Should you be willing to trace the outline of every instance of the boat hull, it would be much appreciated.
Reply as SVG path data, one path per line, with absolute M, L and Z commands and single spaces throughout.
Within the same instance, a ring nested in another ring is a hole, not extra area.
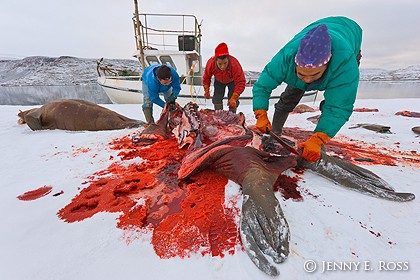
M 142 84 L 139 77 L 136 76 L 132 77 L 128 77 L 100 76 L 97 82 L 103 89 L 113 104 L 143 104 Z M 177 101 L 181 106 L 191 101 L 201 104 L 207 104 L 211 105 L 211 100 L 205 99 L 203 95 L 203 90 L 202 86 L 198 86 L 182 84 L 181 87 L 181 91 L 178 97 Z M 252 87 L 246 87 L 239 99 L 242 105 L 252 104 Z M 301 102 L 310 102 L 316 100 L 322 100 L 322 94 L 317 94 L 314 92 L 307 92 L 302 99 Z M 270 105 L 271 105 L 277 102 L 280 95 L 284 90 L 285 86 L 280 86 L 274 90 L 270 98 Z

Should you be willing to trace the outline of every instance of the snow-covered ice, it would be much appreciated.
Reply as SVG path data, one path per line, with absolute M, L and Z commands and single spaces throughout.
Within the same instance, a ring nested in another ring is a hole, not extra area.
M 58 279 L 204 279 L 271 279 L 255 267 L 246 254 L 239 247 L 233 255 L 226 254 L 223 258 L 197 254 L 185 259 L 178 258 L 161 259 L 156 255 L 150 242 L 150 235 L 144 234 L 127 244 L 126 237 L 128 233 L 116 227 L 117 213 L 100 213 L 80 222 L 68 223 L 58 218 L 56 213 L 70 202 L 80 191 L 89 176 L 108 167 L 113 162 L 118 161 L 118 151 L 110 149 L 108 143 L 114 139 L 128 134 L 134 130 L 87 132 L 51 131 L 31 131 L 28 127 L 17 124 L 17 112 L 35 106 L 0 106 L 0 147 L 2 154 L 1 164 L 0 217 L 2 224 L 0 235 L 0 279 L 29 279 L 33 280 Z M 310 172 L 303 173 L 304 180 L 298 182 L 304 201 L 286 200 L 276 193 L 291 229 L 290 255 L 284 263 L 277 265 L 282 279 L 417 279 L 420 274 L 420 242 L 419 139 L 410 129 L 415 126 L 420 126 L 420 119 L 394 115 L 401 110 L 419 111 L 420 99 L 405 99 L 357 100 L 355 107 L 378 108 L 379 112 L 353 113 L 350 120 L 341 130 L 334 140 L 341 141 L 359 141 L 368 147 L 372 145 L 400 158 L 408 155 L 416 160 L 410 163 L 402 161 L 395 166 L 375 165 L 363 166 L 379 175 L 398 191 L 415 193 L 417 199 L 406 204 L 382 200 L 345 189 Z M 291 114 L 285 126 L 312 130 L 315 125 L 305 119 L 318 113 Z M 51 194 L 32 201 L 20 201 L 16 196 L 44 186 L 53 187 Z M 104 105 L 130 118 L 142 118 L 140 105 Z M 390 126 L 393 134 L 379 134 L 362 128 L 352 129 L 347 128 L 358 123 L 373 123 Z M 240 187 L 229 181 L 226 194 L 232 197 L 240 197 Z M 238 108 L 246 114 L 248 126 L 255 122 L 250 104 Z M 345 271 L 324 271 L 322 270 L 343 263 L 354 265 Z M 304 271 L 315 266 L 318 268 L 312 273 Z M 268 115 L 274 114 L 271 107 Z M 52 196 L 62 191 L 62 195 Z

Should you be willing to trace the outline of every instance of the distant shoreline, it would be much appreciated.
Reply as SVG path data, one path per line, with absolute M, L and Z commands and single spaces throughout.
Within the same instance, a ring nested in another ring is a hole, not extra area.
M 87 85 L 92 85 L 96 84 L 98 76 L 96 59 L 90 59 L 67 56 L 63 56 L 55 58 L 51 57 L 35 56 L 14 60 L 0 60 L 0 87 L 37 86 L 64 86 Z M 388 70 L 376 68 L 360 68 L 360 80 L 368 82 L 399 82 L 403 81 L 412 82 L 420 82 L 420 65 L 414 65 L 402 69 L 394 70 Z M 114 65 L 119 68 L 133 69 L 133 71 L 139 71 L 140 65 L 138 61 L 134 59 L 105 59 L 110 65 Z M 257 71 L 250 71 L 244 70 L 247 79 L 256 81 L 261 73 Z
M 20 85 L 12 84 L 8 84 L 4 85 L 0 84 L 0 88 L 12 88 L 17 87 L 15 88 L 34 87 L 69 87 L 76 86 L 74 87 L 81 86 L 94 86 L 98 85 L 99 86 L 95 80 L 94 82 L 84 83 L 76 84 L 78 83 L 64 84 L 24 84 Z M 400 83 L 420 83 L 420 79 L 402 79 L 398 80 L 384 79 L 368 80 L 360 79 L 360 82 L 369 83 L 387 83 L 391 84 Z
M 76 85 L 39 85 L 33 86 L 29 85 L 13 86 L 0 86 L 0 105 L 41 105 L 56 99 L 83 99 L 98 104 L 110 104 L 111 102 L 101 87 L 95 83 L 90 84 Z M 360 81 L 357 95 L 357 99 L 383 99 L 406 98 L 420 98 L 420 79 L 413 81 Z M 322 101 L 322 92 L 320 92 L 319 97 Z M 274 98 L 271 102 L 277 102 Z M 252 102 L 250 100 L 246 102 Z

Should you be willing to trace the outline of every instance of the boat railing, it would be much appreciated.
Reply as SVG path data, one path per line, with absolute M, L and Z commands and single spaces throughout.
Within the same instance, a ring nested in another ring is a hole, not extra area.
M 139 70 L 140 69 L 135 69 L 131 67 L 123 65 L 116 65 L 111 63 L 107 61 L 106 62 L 104 58 L 100 58 L 102 59 L 97 60 L 97 72 L 99 76 L 116 76 L 120 77 L 129 76 L 140 76 L 141 74 Z
M 199 55 L 201 52 L 201 25 L 194 15 L 178 14 L 144 14 L 142 13 L 138 15 L 139 17 L 139 27 L 138 29 L 136 17 L 134 15 L 133 19 L 136 41 L 138 51 L 141 47 L 145 50 L 153 50 L 157 49 L 161 50 L 196 51 Z M 172 28 L 168 30 L 167 25 Z
M 117 65 L 107 62 L 104 58 L 100 58 L 102 59 L 97 60 L 97 72 L 99 77 L 103 76 L 108 78 L 112 80 L 139 80 L 141 75 L 141 71 L 125 66 Z M 180 80 L 181 84 L 192 84 L 187 79 L 197 78 L 201 79 L 203 75 L 194 74 L 192 77 L 189 72 L 187 75 L 181 75 Z

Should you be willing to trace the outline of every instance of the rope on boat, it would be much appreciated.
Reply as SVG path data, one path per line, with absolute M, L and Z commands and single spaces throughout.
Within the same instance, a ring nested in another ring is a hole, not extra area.
M 194 69 L 198 61 L 197 61 L 193 63 L 190 68 L 186 75 L 183 79 L 181 83 L 182 84 L 184 84 L 186 80 L 190 74 L 191 73 L 192 73 L 191 75 L 190 92 L 191 99 L 194 103 L 193 89 L 194 73 Z

